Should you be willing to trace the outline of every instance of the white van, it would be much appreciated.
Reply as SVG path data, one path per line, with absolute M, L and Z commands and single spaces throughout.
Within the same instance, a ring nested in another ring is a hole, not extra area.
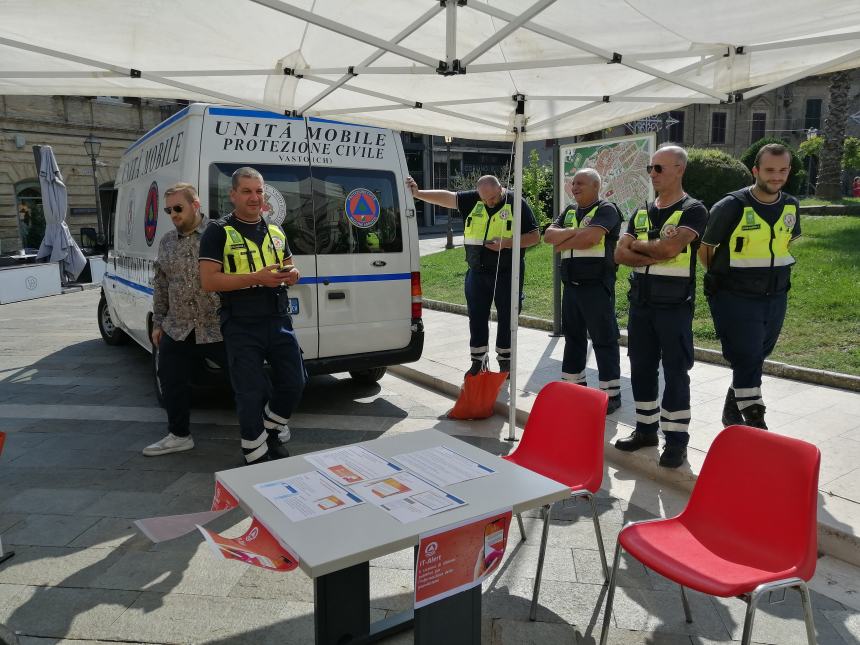
M 265 178 L 266 220 L 283 226 L 302 278 L 289 292 L 294 324 L 309 373 L 349 372 L 356 380 L 375 381 L 383 376 L 386 366 L 418 360 L 423 348 L 418 239 L 414 203 L 403 182 L 408 173 L 400 136 L 391 130 L 313 119 L 296 118 L 254 110 L 193 103 L 146 134 L 125 152 L 116 178 L 117 207 L 98 312 L 99 329 L 107 344 L 119 344 L 129 337 L 151 352 L 152 269 L 162 235 L 174 227 L 169 216 L 163 214 L 163 191 L 175 182 L 186 181 L 198 186 L 203 212 L 214 220 L 233 211 L 229 198 L 232 173 L 241 166 L 253 166 Z

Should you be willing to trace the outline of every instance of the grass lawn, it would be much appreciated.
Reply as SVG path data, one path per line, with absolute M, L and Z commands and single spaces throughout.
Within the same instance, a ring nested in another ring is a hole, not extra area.
M 814 197 L 807 197 L 800 200 L 801 206 L 819 206 L 842 205 L 860 205 L 860 198 L 850 197 L 846 197 L 836 200 L 827 200 Z
M 802 366 L 860 375 L 860 243 L 860 218 L 804 216 L 802 220 L 803 237 L 791 246 L 798 263 L 794 269 L 786 322 L 772 359 Z M 466 268 L 464 248 L 458 248 L 423 257 L 421 261 L 423 294 L 425 298 L 464 304 L 463 284 Z M 552 319 L 552 285 L 551 246 L 542 244 L 527 251 L 526 262 L 524 314 Z M 701 290 L 702 269 L 699 265 L 696 310 L 693 327 L 696 346 L 719 349 L 709 310 Z M 616 289 L 619 324 L 626 327 L 628 308 L 626 294 L 629 268 L 619 267 Z

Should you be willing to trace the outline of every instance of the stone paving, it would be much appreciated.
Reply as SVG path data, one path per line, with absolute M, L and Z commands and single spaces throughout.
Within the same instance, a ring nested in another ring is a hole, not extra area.
M 136 346 L 106 347 L 99 338 L 94 319 L 98 292 L 85 292 L 0 307 L 0 428 L 10 434 L 0 464 L 0 538 L 16 555 L 0 567 L 0 622 L 17 631 L 22 644 L 134 642 L 139 643 L 311 643 L 313 639 L 313 584 L 301 571 L 279 574 L 215 559 L 196 534 L 155 546 L 136 532 L 131 521 L 140 517 L 205 510 L 211 501 L 214 471 L 239 465 L 236 420 L 228 398 L 217 392 L 203 398 L 192 418 L 196 447 L 192 452 L 147 459 L 139 449 L 164 434 L 164 418 L 152 395 L 148 356 Z M 536 511 L 526 514 L 527 542 L 512 541 L 500 570 L 484 584 L 484 643 L 593 643 L 601 625 L 604 588 L 588 504 L 555 505 L 536 623 L 527 621 L 541 526 Z M 293 454 L 433 426 L 500 455 L 509 451 L 503 418 L 467 423 L 443 419 L 451 399 L 389 375 L 376 386 L 361 386 L 338 376 L 315 378 L 293 423 Z M 610 640 L 612 644 L 708 645 L 739 640 L 744 604 L 690 593 L 694 624 L 685 623 L 677 587 L 634 562 L 623 560 Z M 597 508 L 609 557 L 623 522 L 673 512 L 683 505 L 683 494 L 609 464 Z M 819 644 L 860 643 L 860 602 L 857 598 L 857 569 L 825 557 L 814 582 L 813 604 Z M 372 617 L 380 618 L 411 606 L 412 550 L 406 550 L 371 562 Z M 765 604 L 758 614 L 754 639 L 759 644 L 788 645 L 806 643 L 798 598 L 790 593 L 783 604 Z M 237 510 L 214 522 L 211 528 L 237 536 L 249 522 Z M 410 631 L 385 641 L 392 644 L 413 642 Z

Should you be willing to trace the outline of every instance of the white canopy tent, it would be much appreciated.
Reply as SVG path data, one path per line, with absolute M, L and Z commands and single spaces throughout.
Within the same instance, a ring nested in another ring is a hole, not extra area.
M 0 0 L 0 94 L 61 94 L 142 96 L 227 102 L 281 112 L 461 138 L 515 141 L 515 178 L 521 177 L 523 141 L 570 136 L 590 132 L 692 103 L 727 103 L 748 99 L 805 76 L 860 66 L 860 4 L 855 0 L 683 0 L 295 0 L 85 0 Z M 512 308 L 513 358 L 511 385 L 511 435 L 516 401 L 516 308 Z M 515 230 L 519 223 L 521 184 L 515 181 Z M 513 262 L 512 285 L 518 284 L 519 262 Z M 519 254 L 519 239 L 514 237 L 514 258 Z

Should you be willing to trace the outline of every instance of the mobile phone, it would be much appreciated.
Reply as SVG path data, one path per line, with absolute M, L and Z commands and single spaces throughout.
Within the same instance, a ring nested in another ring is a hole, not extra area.
M 285 273 L 290 271 L 295 268 L 294 265 L 286 265 L 279 267 L 277 270 L 277 272 Z

